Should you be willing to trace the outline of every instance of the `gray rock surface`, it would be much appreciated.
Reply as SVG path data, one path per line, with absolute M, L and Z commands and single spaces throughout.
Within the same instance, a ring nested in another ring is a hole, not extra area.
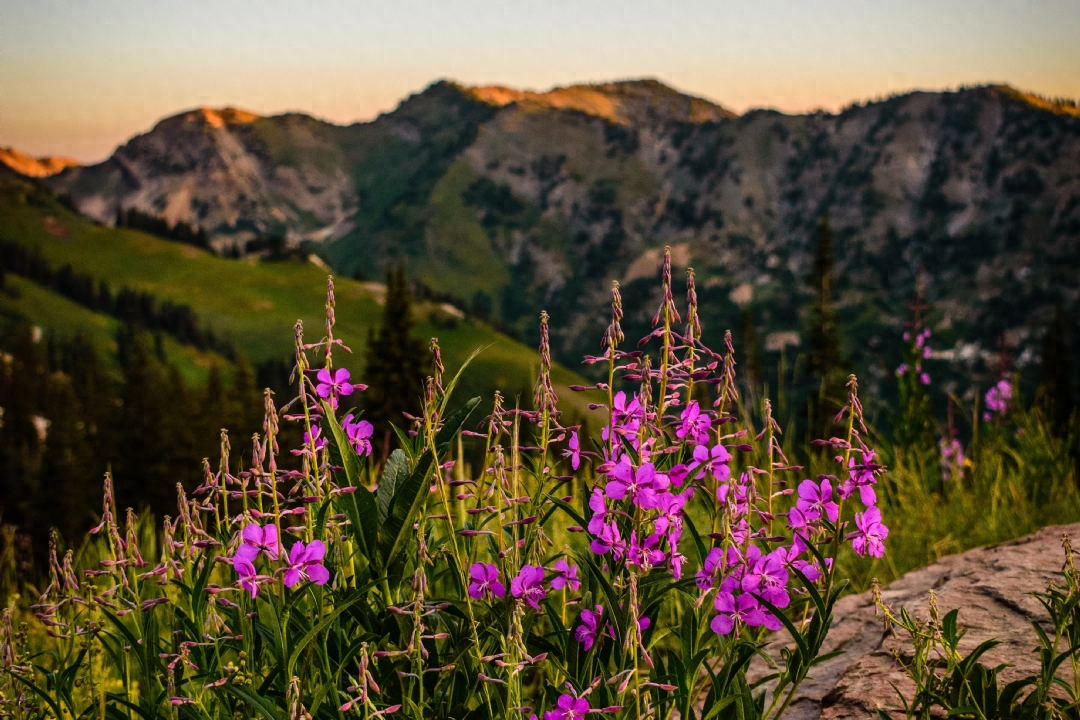
M 1080 524 L 1049 527 L 1024 538 L 947 557 L 927 567 L 909 573 L 882 589 L 883 600 L 896 611 L 903 607 L 923 618 L 927 617 L 928 591 L 934 590 L 941 615 L 958 607 L 960 625 L 969 630 L 960 647 L 964 653 L 989 638 L 1002 642 L 983 657 L 986 665 L 1011 664 L 1001 675 L 1006 682 L 1034 673 L 1038 667 L 1038 657 L 1031 652 L 1038 642 L 1029 620 L 1045 620 L 1046 614 L 1039 602 L 1027 593 L 1044 589 L 1050 578 L 1060 582 L 1064 558 L 1062 534 L 1080 538 Z M 844 650 L 843 654 L 819 666 L 784 716 L 786 720 L 805 720 L 876 717 L 879 708 L 898 718 L 903 718 L 902 706 L 890 682 L 910 697 L 914 687 L 900 667 L 894 665 L 893 650 L 905 650 L 906 638 L 901 632 L 896 638 L 884 635 L 881 615 L 876 614 L 871 592 L 845 597 L 835 607 L 835 621 L 823 651 Z

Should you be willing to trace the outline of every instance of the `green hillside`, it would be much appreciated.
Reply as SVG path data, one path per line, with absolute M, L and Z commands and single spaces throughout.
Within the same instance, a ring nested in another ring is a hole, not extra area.
M 323 334 L 326 271 L 313 263 L 227 260 L 190 246 L 166 241 L 140 232 L 97 225 L 67 210 L 35 183 L 21 179 L 0 179 L 0 239 L 39 248 L 44 258 L 55 267 L 70 264 L 74 270 L 108 282 L 114 288 L 125 287 L 152 294 L 160 300 L 190 305 L 201 325 L 230 340 L 253 362 L 287 358 L 292 351 L 294 322 L 302 319 L 308 341 L 317 341 Z M 435 327 L 430 318 L 443 315 L 435 305 L 422 303 L 415 306 L 418 338 L 439 336 L 448 370 L 452 372 L 477 348 L 485 348 L 468 371 L 462 392 L 489 397 L 496 388 L 511 400 L 520 395 L 524 405 L 531 400 L 531 386 L 538 364 L 538 354 L 471 318 Z M 118 321 L 82 308 L 51 291 L 9 274 L 9 283 L 16 291 L 5 295 L 0 306 L 17 313 L 48 330 L 68 335 L 79 329 L 92 334 L 100 349 L 109 352 L 114 348 L 113 333 Z M 336 277 L 337 321 L 336 334 L 355 352 L 343 363 L 360 376 L 368 333 L 380 323 L 379 286 Z M 169 340 L 166 350 L 188 378 L 199 379 L 213 361 L 213 355 Z M 568 409 L 584 412 L 586 401 L 571 394 L 566 385 L 581 381 L 573 372 L 557 367 L 555 378 Z

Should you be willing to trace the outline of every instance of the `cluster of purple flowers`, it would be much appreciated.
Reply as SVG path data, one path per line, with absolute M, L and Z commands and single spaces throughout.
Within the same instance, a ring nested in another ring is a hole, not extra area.
M 544 585 L 545 569 L 541 566 L 525 564 L 511 581 L 510 588 L 511 597 L 522 601 L 524 605 L 534 610 L 539 610 L 541 601 L 545 599 L 547 595 Z M 492 563 L 473 563 L 469 570 L 471 581 L 467 590 L 470 597 L 476 600 L 490 600 L 496 598 L 504 598 L 506 594 L 506 586 L 499 580 L 500 574 L 498 567 Z M 572 591 L 577 591 L 581 584 L 576 566 L 570 565 L 565 559 L 559 559 L 554 565 L 554 575 L 549 584 L 552 590 L 567 588 Z
M 942 438 L 939 443 L 941 455 L 942 477 L 945 482 L 954 478 L 963 479 L 965 470 L 966 460 L 963 446 L 956 437 L 949 440 Z
M 1002 378 L 986 392 L 984 399 L 985 410 L 983 414 L 983 420 L 987 422 L 991 421 L 995 416 L 1001 417 L 1008 413 L 1009 404 L 1013 397 L 1013 391 L 1012 386 L 1007 378 Z
M 239 577 L 239 585 L 251 594 L 252 599 L 257 597 L 261 585 L 274 581 L 274 575 L 260 575 L 254 565 L 260 555 L 264 555 L 268 561 L 275 562 L 284 556 L 284 549 L 279 540 L 277 527 L 272 524 L 263 526 L 253 523 L 244 527 L 240 534 L 241 542 L 232 558 L 232 564 Z M 282 573 L 285 587 L 292 588 L 303 581 L 309 581 L 317 585 L 324 585 L 330 578 L 329 572 L 323 563 L 326 551 L 325 545 L 318 539 L 306 544 L 297 540 L 293 545 L 284 564 L 275 571 Z

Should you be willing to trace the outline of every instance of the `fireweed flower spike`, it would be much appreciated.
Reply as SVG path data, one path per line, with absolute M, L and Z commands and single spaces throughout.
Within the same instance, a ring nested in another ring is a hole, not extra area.
M 701 445 L 708 443 L 710 435 L 709 430 L 711 425 L 711 421 L 708 415 L 702 412 L 698 402 L 694 401 L 688 404 L 681 414 L 681 423 L 675 435 L 681 440 L 688 438 L 695 443 Z
M 506 592 L 505 587 L 499 580 L 499 574 L 497 566 L 493 564 L 476 563 L 470 566 L 470 572 L 471 582 L 468 588 L 469 596 L 476 600 L 488 599 L 492 597 L 503 598 Z
M 332 372 L 325 368 L 321 368 L 317 374 L 318 383 L 316 387 L 317 394 L 324 399 L 335 398 L 340 395 L 350 396 L 354 390 L 354 385 L 349 382 L 350 372 L 344 368 L 340 368 Z
M 253 564 L 261 551 L 271 560 L 277 560 L 280 553 L 283 549 L 278 538 L 277 529 L 274 525 L 261 526 L 257 524 L 249 524 L 242 531 L 242 543 L 236 552 L 235 556 Z
M 876 507 L 869 507 L 866 511 L 855 515 L 855 522 L 858 529 L 852 536 L 852 546 L 855 552 L 860 555 L 868 554 L 879 559 L 884 556 L 884 541 L 888 534 L 888 529 L 881 521 L 880 510 Z
M 544 720 L 585 720 L 586 715 L 590 712 L 588 701 L 584 698 L 577 698 L 568 694 L 561 695 L 556 703 L 555 709 L 544 713 Z
M 284 583 L 286 587 L 292 588 L 300 582 L 306 580 L 318 585 L 324 585 L 329 579 L 330 575 L 323 563 L 326 550 L 325 546 L 320 540 L 314 540 L 306 545 L 302 542 L 295 543 L 290 551 L 287 568 L 284 574 Z

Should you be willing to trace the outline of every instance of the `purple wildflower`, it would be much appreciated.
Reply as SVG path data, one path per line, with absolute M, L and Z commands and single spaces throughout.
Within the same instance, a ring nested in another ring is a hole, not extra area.
M 577 566 L 568 564 L 565 559 L 561 559 L 556 562 L 554 567 L 555 575 L 551 582 L 552 589 L 561 589 L 565 587 L 572 591 L 576 591 L 580 588 L 581 582 L 577 575 L 578 571 Z
M 657 491 L 666 489 L 669 484 L 668 476 L 656 472 L 655 466 L 647 461 L 635 470 L 625 455 L 622 460 L 611 471 L 605 490 L 608 497 L 614 500 L 628 499 L 644 510 L 655 508 L 657 503 Z
M 1006 414 L 1009 402 L 1012 398 L 1012 385 L 1005 379 L 1001 379 L 998 383 L 989 389 L 985 395 L 984 402 L 986 408 L 988 412 L 984 415 L 984 419 L 990 419 L 986 416 L 991 413 Z
M 350 443 L 358 455 L 362 456 L 371 454 L 372 450 L 371 437 L 372 439 L 374 429 L 372 424 L 366 420 L 352 421 L 352 415 L 346 417 L 343 427 Z
M 270 560 L 277 560 L 280 553 L 283 549 L 278 538 L 277 527 L 272 524 L 262 526 L 253 523 L 244 527 L 241 534 L 243 542 L 236 551 L 236 557 L 241 558 L 249 563 L 253 564 L 260 552 L 265 553 Z
M 816 520 L 821 518 L 823 514 L 828 517 L 829 521 L 835 523 L 838 519 L 838 506 L 832 499 L 832 486 L 829 478 L 822 478 L 820 484 L 808 479 L 801 482 L 798 488 L 798 498 L 796 506 L 809 520 Z
M 578 470 L 580 466 L 581 458 L 580 442 L 578 434 L 574 430 L 568 442 L 568 449 L 563 452 L 563 457 L 569 457 L 571 461 L 571 466 L 573 470 Z
M 316 387 L 316 391 L 319 396 L 326 399 L 340 395 L 349 395 L 353 393 L 354 389 L 353 384 L 349 383 L 350 373 L 346 368 L 339 368 L 332 373 L 325 368 L 319 370 L 317 375 L 318 383 Z
M 709 440 L 709 429 L 711 425 L 711 421 L 708 415 L 702 412 L 697 400 L 688 404 L 681 414 L 681 423 L 675 434 L 680 440 L 688 438 L 698 445 L 706 444 Z
M 539 610 L 539 602 L 547 596 L 542 584 L 544 577 L 544 570 L 541 566 L 523 565 L 519 573 L 511 582 L 511 593 L 513 597 L 524 600 L 529 607 L 535 610 Z
M 329 579 L 330 575 L 323 563 L 326 550 L 325 546 L 320 540 L 314 540 L 307 545 L 302 542 L 295 543 L 290 550 L 289 565 L 284 574 L 284 584 L 290 589 L 303 580 L 309 581 L 319 585 L 325 584 Z
M 658 536 L 649 536 L 642 545 L 638 543 L 636 531 L 632 531 L 627 560 L 629 564 L 639 566 L 647 569 L 663 562 L 666 556 L 658 547 L 660 540 Z
M 602 555 L 612 552 L 616 560 L 620 559 L 626 551 L 626 542 L 622 539 L 616 523 L 614 521 L 601 524 L 598 531 L 594 532 L 590 529 L 594 536 L 590 544 L 590 550 L 595 554 Z
M 545 712 L 544 716 L 544 720 L 584 720 L 586 716 L 590 711 L 589 705 L 587 699 L 583 698 L 577 698 L 568 694 L 564 694 L 559 697 L 554 710 Z
M 478 600 L 492 596 L 500 598 L 505 596 L 505 587 L 499 580 L 499 574 L 497 566 L 493 564 L 475 563 L 470 566 L 470 574 L 472 581 L 467 589 L 471 598 Z
M 252 562 L 243 558 L 239 554 L 233 558 L 233 564 L 234 570 L 239 574 L 239 583 L 242 589 L 249 592 L 253 600 L 258 594 L 260 584 L 269 580 L 268 576 L 259 576 Z
M 919 376 L 920 382 L 924 385 L 930 385 L 931 381 L 930 377 L 927 372 L 922 372 Z
M 790 602 L 790 596 L 785 588 L 788 581 L 788 575 L 784 567 L 783 557 L 774 552 L 759 559 L 748 573 L 742 579 L 741 586 L 744 591 L 756 593 L 773 605 L 779 608 L 787 607 Z
M 881 514 L 879 508 L 871 506 L 864 513 L 855 513 L 855 522 L 858 529 L 852 536 L 852 546 L 855 552 L 860 555 L 868 554 L 879 559 L 884 555 L 884 540 L 888 535 L 888 529 L 881 521 Z
M 714 617 L 710 624 L 711 629 L 717 634 L 726 635 L 735 630 L 737 635 L 737 625 L 741 623 L 752 627 L 769 624 L 769 617 L 761 610 L 759 602 L 748 594 L 742 594 L 735 598 L 732 593 L 722 591 L 717 594 L 713 607 L 718 611 L 718 615 Z
M 574 636 L 577 641 L 583 644 L 585 652 L 590 650 L 594 645 L 599 633 L 599 620 L 603 613 L 603 607 L 600 605 L 596 605 L 595 610 L 583 609 L 580 616 L 581 624 L 575 628 Z
M 704 472 L 707 468 L 719 482 L 723 483 L 729 479 L 731 472 L 728 464 L 732 458 L 730 452 L 720 443 L 711 448 L 701 445 L 694 448 L 693 455 L 695 463 L 701 466 L 703 470 L 695 477 L 699 479 L 704 476 Z
M 655 509 L 659 511 L 659 515 L 654 520 L 654 527 L 656 535 L 663 535 L 673 530 L 681 532 L 683 522 L 682 511 L 692 494 L 692 490 L 686 492 L 678 495 L 664 492 L 658 495 Z
M 855 458 L 851 457 L 849 461 L 849 474 L 839 488 L 840 497 L 846 499 L 852 495 L 857 488 L 859 490 L 860 498 L 864 505 L 869 506 L 876 504 L 876 494 L 872 486 L 876 483 L 873 464 L 874 451 L 862 451 L 863 465 L 858 465 Z

